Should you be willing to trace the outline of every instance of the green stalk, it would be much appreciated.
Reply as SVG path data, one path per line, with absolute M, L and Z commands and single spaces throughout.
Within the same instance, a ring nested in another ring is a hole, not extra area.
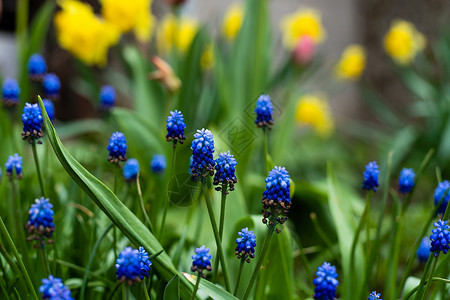
M 112 300 L 113 299 L 115 294 L 119 288 L 121 284 L 120 282 L 117 282 L 111 293 L 108 298 L 110 300 Z
M 145 280 L 143 280 L 141 285 L 144 293 L 145 297 L 146 300 L 150 300 L 150 298 L 148 294 L 145 282 Z
M 431 277 L 431 281 L 435 281 L 444 283 L 449 284 L 450 284 L 450 280 L 442 278 L 437 277 L 433 277 L 432 279 Z M 418 290 L 419 286 L 419 285 L 414 288 L 405 296 L 404 300 L 407 300 Z M 428 280 L 427 281 L 428 283 Z
M 398 197 L 395 191 L 391 191 L 391 196 L 394 201 L 394 210 L 392 216 L 392 222 L 393 226 L 390 241 L 390 246 L 388 259 L 388 270 L 385 283 L 386 288 L 385 291 L 385 296 L 390 299 L 394 299 L 394 296 L 396 291 L 395 280 L 396 282 L 398 261 L 401 239 L 403 231 L 402 222 L 403 224 L 402 216 L 398 216 L 398 207 L 400 202 Z
M 430 253 L 429 257 L 428 258 L 427 263 L 423 272 L 422 275 L 418 288 L 418 291 L 415 298 L 416 300 L 420 299 L 421 296 L 423 291 L 423 288 L 425 284 L 426 278 L 430 269 L 432 262 L 433 253 Z
M 219 225 L 219 233 L 220 241 L 222 242 L 224 226 L 225 211 L 226 203 L 227 190 L 227 186 L 223 187 L 222 186 L 221 203 L 221 207 Z M 212 281 L 214 283 L 215 283 L 217 279 L 218 270 L 219 266 L 219 261 L 216 255 L 214 265 Z
M 241 277 L 242 272 L 244 264 L 245 264 L 245 258 L 243 257 L 242 256 L 239 269 L 237 279 L 235 286 L 234 292 L 233 295 L 236 296 L 237 296 L 237 294 Z
M 206 179 L 202 178 L 202 190 L 204 195 L 207 208 L 215 239 L 217 248 L 217 250 L 222 267 L 223 274 L 225 283 L 226 289 L 229 293 L 231 291 L 230 286 L 228 279 L 228 276 L 226 264 L 222 246 L 217 226 L 213 209 L 211 200 L 209 196 Z
M 116 168 L 114 171 L 114 182 L 113 191 L 115 195 L 117 195 L 118 183 L 118 176 L 119 169 L 117 165 Z M 114 257 L 117 258 L 117 245 L 116 230 L 116 226 L 113 225 L 113 249 Z
M 158 235 L 158 239 L 161 240 L 163 229 L 165 226 L 166 219 L 170 200 L 169 194 L 170 182 L 173 176 L 176 157 L 176 147 L 174 143 L 173 151 L 172 152 L 171 167 L 168 180 L 167 187 L 167 193 L 165 199 L 163 215 Z
M 321 239 L 325 242 L 326 246 L 332 257 L 338 258 L 338 254 L 337 256 L 334 252 L 333 254 L 333 246 L 331 242 L 320 226 L 320 225 L 317 219 L 317 215 L 315 213 L 311 213 L 310 216 L 310 218 L 312 221 L 316 231 Z
M 37 157 L 36 142 L 34 141 L 31 143 L 33 155 L 35 163 L 38 176 L 39 182 L 40 187 L 42 196 L 45 197 L 45 193 L 42 176 L 39 163 L 38 156 Z
M 275 228 L 276 225 L 270 225 L 272 226 L 268 226 L 268 229 L 267 234 L 263 243 L 263 245 L 256 265 L 253 272 L 249 283 L 247 287 L 244 295 L 242 299 L 245 300 L 248 298 L 254 284 L 258 275 L 265 256 L 269 247 Z
M 44 244 L 40 247 L 39 248 L 39 253 L 41 261 L 42 262 L 45 276 L 48 277 L 50 274 L 50 269 L 47 255 L 46 248 L 45 244 Z
M 136 179 L 137 193 L 138 191 L 139 201 L 140 207 L 144 216 L 145 220 L 145 222 L 149 228 L 151 232 L 155 232 L 153 231 L 153 227 L 149 217 L 146 211 L 145 206 L 143 200 L 139 177 L 140 173 L 138 173 Z
M 268 173 L 270 170 L 270 168 L 268 160 L 268 154 L 267 137 L 267 132 L 266 128 L 263 128 L 263 135 L 264 153 L 264 157 L 266 173 Z
M 22 274 L 23 275 L 30 293 L 34 299 L 38 300 L 38 297 L 29 276 L 18 251 L 14 244 L 8 231 L 4 223 L 2 218 L 0 216 L 0 230 L 4 236 L 4 239 L 5 237 L 7 243 L 12 250 L 17 261 L 17 263 Z
M 190 299 L 193 300 L 195 299 L 198 289 L 200 281 L 202 277 L 200 274 L 198 274 L 195 286 L 192 294 Z
M 436 270 L 437 262 L 439 258 L 439 256 L 434 256 L 433 259 L 432 267 L 427 280 L 425 284 L 425 290 L 422 295 L 421 300 L 427 299 L 426 298 L 426 297 L 428 293 L 431 283 L 431 278 L 432 278 L 435 271 Z

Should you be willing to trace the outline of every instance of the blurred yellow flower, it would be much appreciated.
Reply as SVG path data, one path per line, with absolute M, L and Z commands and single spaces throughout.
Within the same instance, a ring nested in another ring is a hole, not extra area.
M 357 80 L 362 74 L 364 70 L 366 62 L 366 55 L 365 50 L 362 46 L 358 45 L 349 45 L 344 51 L 341 56 L 340 60 L 335 68 L 336 75 L 340 78 L 352 80 Z
M 167 53 L 171 51 L 174 47 L 181 52 L 186 52 L 189 48 L 194 38 L 198 31 L 199 27 L 199 23 L 194 19 L 187 17 L 183 17 L 178 19 L 174 16 L 170 14 L 165 17 L 161 22 L 158 27 L 157 34 L 157 45 L 159 53 Z
M 322 136 L 325 137 L 329 136 L 332 132 L 334 128 L 334 122 L 332 117 L 330 108 L 327 101 L 323 98 L 315 95 L 310 94 L 306 94 L 301 97 L 298 101 L 295 113 L 295 118 L 297 123 L 305 125 L 312 126 L 315 131 Z
M 114 25 L 122 33 L 128 32 L 132 30 L 134 31 L 138 39 L 145 42 L 150 40 L 155 21 L 153 16 L 150 10 L 151 0 L 131 0 L 127 1 L 119 0 L 102 0 L 102 15 L 105 19 L 107 21 Z
M 204 50 L 201 56 L 200 60 L 200 64 L 203 70 L 209 70 L 213 68 L 215 62 L 214 57 L 214 47 L 212 43 L 208 45 L 207 45 Z
M 411 63 L 416 55 L 420 52 L 424 50 L 426 43 L 426 38 L 417 30 L 413 24 L 404 20 L 396 20 L 391 23 L 391 27 L 384 37 L 384 47 L 386 52 L 398 63 L 404 65 Z
M 294 13 L 286 16 L 282 20 L 281 25 L 283 37 L 284 46 L 290 50 L 292 50 L 295 48 L 301 37 L 306 35 L 311 37 L 316 44 L 321 43 L 325 39 L 326 35 L 325 29 L 323 28 L 321 20 L 321 16 L 319 12 L 315 10 L 311 9 L 300 9 Z
M 242 3 L 233 3 L 228 9 L 224 17 L 222 25 L 222 30 L 223 34 L 228 41 L 234 40 L 239 32 L 241 28 L 243 22 L 244 16 L 244 8 Z
M 81 2 L 73 0 L 60 1 L 61 10 L 56 13 L 54 18 L 54 22 L 56 29 L 57 38 L 60 46 L 88 65 L 93 65 L 104 66 L 107 60 L 107 53 L 109 48 L 117 43 L 119 38 L 119 33 L 115 28 L 96 16 L 93 12 L 90 6 Z

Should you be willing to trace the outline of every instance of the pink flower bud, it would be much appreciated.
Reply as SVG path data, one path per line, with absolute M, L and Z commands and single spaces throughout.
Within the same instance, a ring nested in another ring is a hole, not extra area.
M 306 35 L 303 35 L 299 40 L 295 48 L 292 53 L 292 56 L 295 63 L 300 65 L 304 65 L 308 63 L 313 59 L 315 52 L 315 48 L 316 48 L 315 44 L 313 40 L 310 36 Z

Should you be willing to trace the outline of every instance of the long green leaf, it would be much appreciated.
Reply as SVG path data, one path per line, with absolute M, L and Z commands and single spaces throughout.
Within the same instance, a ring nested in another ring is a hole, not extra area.
M 239 299 L 235 297 L 226 291 L 224 289 L 220 288 L 209 281 L 205 279 L 206 280 L 200 280 L 199 290 L 203 291 L 204 292 L 209 296 L 214 299 L 226 300 L 231 299 L 231 300 L 235 300 Z M 197 277 L 193 275 L 186 273 L 182 273 L 183 276 L 193 284 L 195 284 Z
M 166 287 L 164 291 L 164 298 L 162 299 L 167 300 L 180 299 L 180 290 L 179 285 L 180 280 L 178 276 L 174 276 L 169 282 L 166 286 Z

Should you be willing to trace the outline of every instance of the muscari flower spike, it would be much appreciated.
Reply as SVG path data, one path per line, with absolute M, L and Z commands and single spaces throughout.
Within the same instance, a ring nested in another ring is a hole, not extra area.
M 107 149 L 109 153 L 108 161 L 114 164 L 119 164 L 119 161 L 126 161 L 127 142 L 124 134 L 120 132 L 114 132 L 111 137 L 108 144 Z
M 13 173 L 15 172 L 16 176 L 17 179 L 21 179 L 23 177 L 22 170 L 23 160 L 22 162 L 22 157 L 15 153 L 16 154 L 10 156 L 5 164 L 7 178 L 8 177 L 11 181 L 13 177 Z
M 235 174 L 235 167 L 237 164 L 236 160 L 230 152 L 231 151 L 226 151 L 228 152 L 220 153 L 218 159 L 216 159 L 216 163 L 215 168 L 216 172 L 214 177 L 213 184 L 218 186 L 215 188 L 218 192 L 223 189 L 228 195 L 228 191 L 234 191 L 234 185 L 237 181 Z
M 450 182 L 446 180 L 440 182 L 436 188 L 434 192 L 434 199 L 435 205 L 439 205 L 438 204 L 444 196 L 444 199 L 437 211 L 438 214 L 444 214 L 447 207 L 448 202 L 450 198 Z
M 317 277 L 313 280 L 313 284 L 316 286 L 314 292 L 313 298 L 317 300 L 331 300 L 335 299 L 337 286 L 339 285 L 339 281 L 336 279 L 339 275 L 336 272 L 336 267 L 329 264 L 331 263 L 324 262 L 324 264 L 318 267 L 318 271 L 316 273 Z
M 209 252 L 209 248 L 206 248 L 204 245 L 199 248 L 195 248 L 195 255 L 192 256 L 193 262 L 191 269 L 192 272 L 196 272 L 203 277 L 205 277 L 205 275 L 203 272 L 206 268 L 207 272 L 212 270 L 211 263 L 212 256 Z
M 176 111 L 171 111 L 169 117 L 168 115 L 166 123 L 167 131 L 166 140 L 169 142 L 173 141 L 173 148 L 174 146 L 175 148 L 178 141 L 180 144 L 184 144 L 183 143 L 186 138 L 184 132 L 186 126 L 184 122 L 184 117 L 181 111 L 175 110 Z
M 125 281 L 130 285 L 140 281 L 149 276 L 149 274 L 151 263 L 149 259 L 148 254 L 143 247 L 139 247 L 139 250 L 126 247 L 119 255 L 116 261 L 116 265 L 115 266 L 117 270 L 116 272 L 117 278 L 120 282 Z
M 3 83 L 2 86 L 2 98 L 3 106 L 8 108 L 12 108 L 16 107 L 19 103 L 19 100 L 20 88 L 17 82 L 17 80 L 10 78 L 6 78 Z
M 273 124 L 273 106 L 271 100 L 271 98 L 267 95 L 261 95 L 258 99 L 256 105 L 255 112 L 257 116 L 256 117 L 255 123 L 258 127 L 262 127 L 263 129 L 267 128 L 271 129 Z
M 113 107 L 115 106 L 116 94 L 114 87 L 110 85 L 104 85 L 101 89 L 99 97 L 100 101 L 100 110 L 104 111 L 108 111 L 109 110 Z
M 285 167 L 281 167 L 275 166 L 269 173 L 268 177 L 265 179 L 266 185 L 266 189 L 263 194 L 262 200 L 263 206 L 262 212 L 263 214 L 263 218 L 262 222 L 271 226 L 275 226 L 278 224 L 282 224 L 288 219 L 287 215 L 291 206 L 289 174 Z M 281 230 L 277 228 L 278 234 Z
M 403 168 L 400 173 L 399 180 L 399 191 L 404 194 L 409 193 L 411 192 L 415 184 L 414 180 L 415 176 L 414 170 L 413 169 Z
M 430 254 L 431 245 L 431 241 L 428 237 L 424 237 L 421 242 L 417 250 L 416 255 L 420 263 L 426 263 Z
M 373 162 L 369 162 L 366 166 L 366 168 L 363 174 L 364 178 L 363 185 L 362 183 L 362 188 L 368 190 L 373 190 L 375 193 L 379 185 L 378 182 L 378 178 L 379 172 L 377 163 L 374 160 Z
M 53 73 L 49 73 L 44 76 L 43 82 L 43 86 L 44 94 L 49 98 L 54 99 L 58 98 L 61 86 L 60 81 L 57 75 Z
M 32 55 L 31 55 L 28 61 L 27 67 L 28 69 L 28 74 L 31 80 L 37 82 L 42 81 L 43 78 L 47 71 L 47 66 L 45 60 L 42 55 L 36 53 Z
M 437 228 L 432 230 L 432 234 L 430 237 L 431 243 L 431 247 L 430 252 L 434 252 L 434 256 L 437 257 L 442 250 L 443 254 L 447 254 L 447 253 L 450 248 L 449 243 L 450 245 L 450 233 L 449 231 L 450 227 L 448 224 L 447 226 L 447 221 L 440 220 L 433 225 Z
M 127 182 L 135 181 L 140 170 L 140 166 L 138 161 L 134 158 L 131 158 L 126 161 L 126 162 L 123 169 L 123 176 Z
M 166 168 L 167 165 L 165 156 L 163 155 L 158 154 L 154 155 L 150 164 L 151 170 L 152 172 L 156 174 L 160 174 L 163 173 Z
M 44 107 L 50 120 L 53 122 L 55 118 L 55 112 L 54 105 L 52 101 L 48 99 L 43 99 L 42 101 L 44 105 Z
M 381 294 L 376 292 L 377 291 L 372 291 L 372 292 L 369 296 L 368 300 L 384 300 L 380 298 L 381 296 Z
M 39 240 L 43 244 L 45 241 L 45 237 L 50 238 L 52 234 L 55 229 L 55 225 L 53 222 L 53 217 L 54 213 L 52 209 L 53 205 L 48 201 L 50 200 L 43 197 L 35 200 L 35 203 L 31 205 L 31 207 L 29 210 L 29 217 L 27 222 L 26 227 L 30 235 L 26 240 Z M 52 241 L 50 240 L 47 242 L 52 243 Z
M 193 151 L 193 160 L 190 166 L 192 174 L 193 180 L 198 180 L 200 177 L 205 178 L 209 175 L 212 176 L 214 173 L 214 168 L 215 162 L 213 158 L 214 148 L 214 143 L 213 136 L 210 130 L 206 129 L 197 130 L 197 131 L 194 135 L 195 138 L 192 143 L 191 148 Z
M 73 300 L 71 293 L 68 287 L 63 284 L 62 280 L 51 275 L 47 278 L 42 279 L 42 284 L 39 288 L 39 292 L 43 294 L 41 299 L 56 300 Z
M 40 108 L 38 104 L 34 104 L 26 103 L 23 112 L 22 116 L 23 128 L 22 136 L 24 141 L 25 140 L 32 143 L 43 136 L 42 125 L 43 120 Z
M 240 237 L 236 239 L 237 247 L 236 245 L 235 251 L 235 255 L 236 255 L 238 259 L 243 259 L 247 261 L 247 263 L 250 263 L 250 259 L 255 257 L 254 253 L 255 251 L 254 247 L 256 247 L 256 235 L 246 227 L 241 230 L 238 234 Z

